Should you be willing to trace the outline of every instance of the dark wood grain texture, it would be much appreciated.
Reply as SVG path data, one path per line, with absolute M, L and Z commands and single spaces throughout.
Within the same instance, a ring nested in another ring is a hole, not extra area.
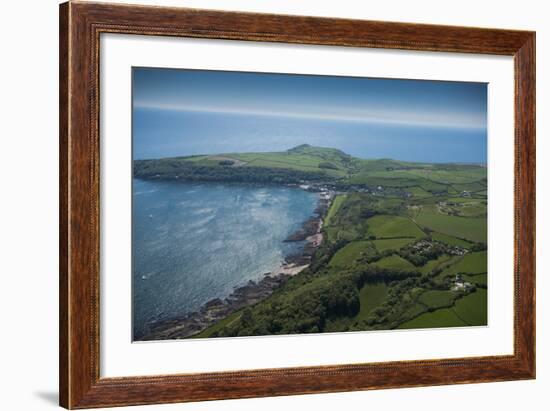
M 60 388 L 59 399 L 61 404 L 69 404 L 68 392 L 69 380 L 68 344 L 69 334 L 68 324 L 69 304 L 68 269 L 68 215 L 69 211 L 68 206 L 68 134 L 69 130 L 68 117 L 69 100 L 68 95 L 68 86 L 69 82 L 68 75 L 69 69 L 68 64 L 68 3 L 60 5 L 59 28 L 60 33 L 59 42 L 59 100 L 60 104 L 59 111 L 59 228 L 59 297 L 60 301 L 59 322 L 59 384 Z
M 535 377 L 535 36 L 534 32 L 290 16 L 284 16 L 185 9 L 72 2 L 60 5 L 60 404 L 67 408 L 82 408 L 312 393 L 527 379 Z M 148 377 L 100 378 L 99 367 L 99 120 L 99 34 L 108 32 L 133 34 L 262 41 L 429 51 L 496 54 L 514 56 L 516 81 L 515 124 L 516 141 L 515 198 L 515 277 L 514 355 L 506 356 L 293 368 Z

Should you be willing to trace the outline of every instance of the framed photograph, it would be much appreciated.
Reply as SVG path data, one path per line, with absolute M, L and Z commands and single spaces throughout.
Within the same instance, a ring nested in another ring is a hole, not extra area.
M 535 32 L 211 11 L 191 9 L 71 2 L 60 5 L 60 404 L 68 409 L 527 379 L 535 378 Z

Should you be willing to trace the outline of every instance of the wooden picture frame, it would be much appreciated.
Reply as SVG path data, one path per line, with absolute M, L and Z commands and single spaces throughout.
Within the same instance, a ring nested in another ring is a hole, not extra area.
M 535 378 L 535 32 L 367 21 L 198 10 L 193 9 L 69 2 L 60 5 L 60 340 L 60 405 L 67 408 L 84 408 L 330 392 L 528 379 Z M 513 56 L 515 76 L 515 128 L 514 351 L 513 355 L 468 358 L 289 368 L 170 375 L 146 377 L 100 378 L 99 365 L 100 340 L 99 335 L 99 230 L 99 53 L 101 33 L 109 33 L 258 41 L 446 52 L 474 53 Z

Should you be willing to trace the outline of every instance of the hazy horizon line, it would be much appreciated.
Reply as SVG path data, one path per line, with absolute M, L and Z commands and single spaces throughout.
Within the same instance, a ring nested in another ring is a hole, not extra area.
M 443 120 L 435 121 L 411 119 L 401 119 L 389 116 L 384 118 L 380 113 L 376 114 L 367 114 L 355 113 L 355 115 L 320 113 L 308 113 L 304 112 L 300 113 L 284 111 L 269 111 L 258 109 L 243 108 L 237 109 L 222 107 L 152 103 L 137 102 L 133 102 L 133 109 L 165 111 L 202 114 L 271 117 L 282 118 L 310 120 L 340 122 L 345 122 L 369 124 L 384 124 L 398 126 L 421 127 L 451 129 L 480 130 L 479 131 L 487 130 L 487 123 L 481 124 L 466 124 Z

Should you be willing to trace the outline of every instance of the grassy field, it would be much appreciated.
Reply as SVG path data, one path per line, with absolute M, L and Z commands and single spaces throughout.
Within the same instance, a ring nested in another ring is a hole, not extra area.
M 379 239 L 403 237 L 418 238 L 425 236 L 425 233 L 421 230 L 409 219 L 405 217 L 388 215 L 380 215 L 367 219 L 368 229 L 368 234 L 374 236 Z
M 422 226 L 447 235 L 472 241 L 485 243 L 487 240 L 487 222 L 486 218 L 471 218 L 452 216 L 440 213 L 437 209 L 435 205 L 431 206 L 423 206 L 416 219 L 417 223 Z
M 425 305 L 430 308 L 435 308 L 448 307 L 452 305 L 454 301 L 454 293 L 450 291 L 433 290 L 429 290 L 424 292 L 419 298 L 419 302 Z
M 487 187 L 486 184 L 479 182 L 469 182 L 471 183 L 459 184 L 454 184 L 452 185 L 456 190 L 460 192 L 464 191 L 475 192 L 486 190 Z
M 305 171 L 317 171 L 322 170 L 326 173 L 335 177 L 345 177 L 355 169 L 357 161 L 348 155 L 339 150 L 328 148 L 315 147 L 306 145 L 302 145 L 284 152 L 250 153 L 238 153 L 224 154 L 223 157 L 232 158 L 244 162 L 244 166 L 257 167 L 278 168 L 282 168 Z
M 353 320 L 359 320 L 367 318 L 367 317 L 373 309 L 379 306 L 385 299 L 387 295 L 388 291 L 388 286 L 384 282 L 380 282 L 375 284 L 367 284 L 362 287 L 359 294 L 360 298 L 360 311 Z
M 466 203 L 461 207 L 460 211 L 460 215 L 467 217 L 486 217 L 487 213 L 487 205 L 480 202 L 476 203 L 471 201 L 470 203 Z
M 452 264 L 455 259 L 459 259 L 461 257 L 452 256 L 444 254 L 435 259 L 430 260 L 424 265 L 418 269 L 423 274 L 429 274 L 434 270 L 443 267 L 448 264 Z
M 475 202 L 485 201 L 487 200 L 473 198 L 471 197 L 449 197 L 446 201 L 450 203 L 463 204 Z
M 452 327 L 458 327 L 468 325 L 459 317 L 458 317 L 454 310 L 449 308 L 446 308 L 423 314 L 398 326 L 399 329 L 437 328 Z
M 382 252 L 388 250 L 398 250 L 402 247 L 415 241 L 415 238 L 394 238 L 392 239 L 387 239 L 373 240 L 372 242 L 378 251 Z
M 336 215 L 338 211 L 343 203 L 346 197 L 346 195 L 337 195 L 333 200 L 324 222 L 326 226 L 330 226 L 330 222 L 334 215 Z
M 408 318 L 413 319 L 424 313 L 426 313 L 426 306 L 422 304 L 418 303 L 416 303 L 412 305 L 403 313 L 403 318 L 410 319 Z
M 473 293 L 457 300 L 453 307 L 438 309 L 435 311 L 422 314 L 415 318 L 400 325 L 398 328 L 403 329 L 424 328 L 443 327 L 466 326 L 480 326 L 487 325 L 487 291 L 484 289 L 478 289 Z M 431 293 L 430 300 L 437 301 L 441 303 L 445 302 L 445 298 L 441 296 L 434 297 Z
M 381 268 L 389 269 L 411 271 L 416 269 L 411 263 L 397 255 L 391 255 L 393 256 L 386 257 L 374 263 L 373 264 Z
M 479 201 L 473 201 L 457 203 L 448 203 L 445 205 L 439 207 L 439 212 L 444 214 L 462 217 L 486 217 L 487 209 L 486 202 L 478 200 Z
M 450 236 L 445 234 L 436 232 L 431 232 L 431 236 L 433 239 L 449 245 L 462 247 L 465 248 L 469 248 L 472 244 L 468 242 L 455 237 Z
M 432 196 L 432 194 L 418 186 L 414 186 L 412 187 L 407 187 L 405 191 L 411 195 L 416 198 L 427 198 Z
M 370 253 L 374 250 L 374 245 L 369 241 L 357 241 L 348 244 L 337 252 L 332 258 L 330 262 L 330 266 L 337 267 L 348 267 L 352 265 L 362 255 Z
M 449 277 L 454 277 L 455 275 L 460 273 L 465 281 L 472 280 L 475 284 L 486 285 L 486 277 L 473 278 L 478 275 L 487 273 L 487 251 L 470 253 L 462 257 L 460 257 L 456 260 L 448 267 L 443 270 L 436 278 L 441 281 Z M 468 276 L 475 276 L 469 279 Z
M 454 312 L 468 325 L 477 326 L 487 325 L 487 290 L 483 289 L 478 289 L 473 293 L 468 295 L 458 300 L 453 308 Z
M 367 184 L 372 187 L 393 188 L 399 188 L 412 193 L 416 192 L 417 196 L 422 197 L 422 193 L 428 193 L 430 197 L 435 192 L 447 192 L 450 186 L 438 183 L 433 181 L 412 176 L 407 176 L 393 175 L 383 172 L 366 173 L 360 172 L 353 175 L 346 181 L 349 184 Z
M 486 250 L 481 252 L 478 252 L 466 254 L 458 263 L 452 266 L 449 270 L 448 274 L 465 273 L 470 273 L 474 274 L 487 272 L 487 254 Z
M 476 182 L 486 177 L 486 170 L 478 167 L 464 168 L 457 170 L 455 166 L 449 169 L 439 168 L 430 168 L 407 170 L 406 173 L 412 175 L 420 177 L 437 182 L 445 184 L 455 184 Z
M 481 287 L 487 287 L 487 275 L 488 274 L 485 273 L 481 274 L 471 274 L 473 275 L 463 274 L 462 276 L 464 280 L 476 285 L 476 286 Z

